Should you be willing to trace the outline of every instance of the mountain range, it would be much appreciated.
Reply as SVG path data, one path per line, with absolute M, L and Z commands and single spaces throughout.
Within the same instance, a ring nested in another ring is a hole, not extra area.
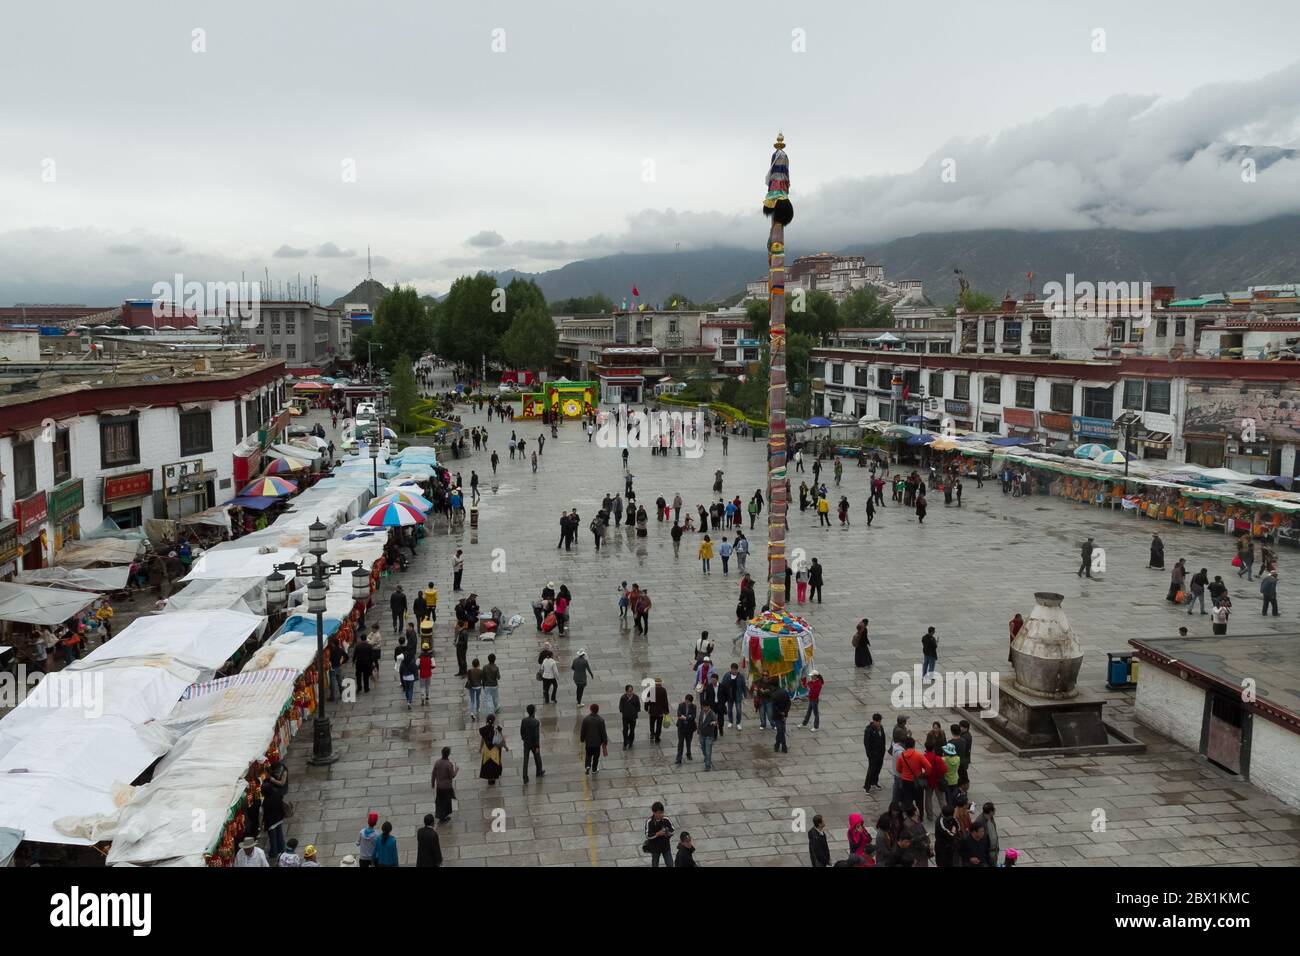
M 1253 224 L 1142 232 L 1107 229 L 1037 232 L 1005 229 L 920 234 L 884 242 L 826 250 L 798 245 L 798 220 L 789 228 L 796 241 L 787 245 L 787 264 L 800 255 L 824 251 L 864 255 L 869 263 L 883 265 L 887 279 L 921 279 L 928 299 L 940 305 L 954 302 L 957 290 L 954 268 L 961 268 L 973 287 L 998 299 L 1008 291 L 1018 296 L 1026 291 L 1032 271 L 1034 289 L 1041 297 L 1044 282 L 1064 281 L 1069 272 L 1079 281 L 1142 281 L 1175 286 L 1178 296 L 1243 289 L 1248 285 L 1300 282 L 1300 216 L 1285 216 Z M 746 282 L 766 275 L 764 251 L 720 247 L 674 253 L 622 254 L 573 262 L 557 269 L 531 274 L 508 269 L 495 274 L 504 285 L 516 276 L 535 280 L 549 301 L 602 293 L 620 304 L 636 284 L 642 301 L 658 303 L 679 292 L 698 302 L 720 302 L 743 290 Z

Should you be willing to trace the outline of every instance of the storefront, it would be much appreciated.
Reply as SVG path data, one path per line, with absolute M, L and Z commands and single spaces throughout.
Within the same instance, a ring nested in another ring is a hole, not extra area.
M 972 405 L 967 401 L 945 400 L 944 405 L 945 414 L 952 419 L 952 424 L 955 429 L 965 431 L 973 431 Z
M 17 522 L 18 543 L 21 552 L 19 560 L 22 570 L 37 570 L 47 566 L 48 538 L 45 527 L 48 517 L 48 505 L 46 493 L 42 491 L 30 497 L 15 503 L 15 518 Z
M 143 527 L 145 501 L 151 496 L 153 491 L 152 470 L 129 473 L 104 479 L 103 490 L 103 499 L 105 516 L 111 518 L 121 529 Z
M 1224 467 L 1226 435 L 1190 432 L 1185 432 L 1185 461 L 1190 464 L 1194 464 L 1209 468 Z
M 1003 408 L 1003 418 L 1007 426 L 1007 437 L 1026 438 L 1035 438 L 1036 414 L 1032 409 L 1010 408 Z
M 633 375 L 622 374 L 618 375 L 600 375 L 602 401 L 606 404 L 622 404 L 633 405 L 642 403 L 645 386 L 645 378 L 639 374 Z
M 1080 416 L 1073 416 L 1071 420 L 1071 426 L 1074 439 L 1082 443 L 1091 442 L 1098 442 L 1113 445 L 1116 437 L 1116 431 L 1114 423 L 1111 419 Z
M 161 469 L 164 497 L 166 504 L 166 517 L 173 520 L 203 511 L 215 505 L 215 487 L 217 476 L 216 470 L 205 470 L 203 459 L 199 458 L 165 465 Z
M 18 520 L 11 520 L 0 524 L 0 581 L 11 581 L 18 570 L 17 559 L 20 553 L 20 549 L 18 541 Z
M 49 521 L 54 537 L 54 554 L 58 553 L 68 541 L 77 540 L 80 536 L 79 514 L 84 505 L 84 480 L 79 478 L 57 485 L 50 494 L 49 505 Z
M 1072 420 L 1070 415 L 1046 413 L 1040 412 L 1038 416 L 1040 430 L 1049 438 L 1049 444 L 1056 441 L 1065 441 L 1071 438 L 1072 432 Z

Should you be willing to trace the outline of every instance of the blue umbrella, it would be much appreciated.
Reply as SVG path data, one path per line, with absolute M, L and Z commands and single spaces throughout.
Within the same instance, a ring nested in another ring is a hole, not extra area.
M 828 418 L 822 417 L 815 417 L 807 419 L 806 424 L 813 427 L 829 427 L 833 424 Z
M 1111 449 L 1107 445 L 1096 443 L 1089 443 L 1080 446 L 1073 451 L 1074 457 L 1082 459 L 1095 459 Z

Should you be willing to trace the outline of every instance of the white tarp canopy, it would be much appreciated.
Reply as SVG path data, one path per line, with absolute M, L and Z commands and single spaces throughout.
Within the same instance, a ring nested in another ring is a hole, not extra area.
M 228 533 L 231 529 L 231 522 L 229 512 L 229 506 L 217 506 L 177 518 L 175 523 L 179 525 L 192 525 L 199 524 L 223 528 Z
M 69 817 L 106 816 L 116 813 L 122 790 L 168 749 L 171 740 L 158 725 L 138 728 L 119 718 L 106 717 L 79 724 L 71 734 L 67 725 L 50 725 L 53 733 L 29 736 L 0 757 L 0 824 L 23 829 L 27 841 L 87 845 L 96 841 L 85 836 L 62 833 L 54 823 Z
M 21 571 L 17 576 L 17 583 L 33 585 L 60 585 L 68 588 L 101 592 L 125 589 L 129 574 L 129 565 L 89 569 L 54 567 L 25 571 Z
M 97 840 L 89 831 L 66 832 L 55 823 L 70 817 L 102 817 L 116 812 L 123 789 L 171 746 L 172 738 L 158 721 L 172 711 L 184 689 L 198 677 L 197 669 L 180 665 L 141 664 L 130 662 L 80 670 L 67 669 L 44 679 L 24 701 L 0 722 L 0 825 L 22 828 L 30 841 L 86 845 Z
M 100 834 L 113 840 L 107 863 L 143 863 L 202 855 L 217 843 L 228 811 L 244 791 L 244 776 L 250 764 L 264 755 L 274 736 L 276 722 L 292 695 L 297 673 L 289 669 L 259 670 L 191 686 L 165 723 L 178 739 L 156 769 L 151 782 L 130 792 L 130 798 L 113 824 L 102 829 Z
M 84 568 L 94 564 L 121 565 L 131 563 L 143 548 L 143 539 L 127 540 L 115 538 L 98 538 L 90 540 L 74 540 L 66 543 L 63 549 L 59 552 L 56 562 L 59 566 Z
M 92 592 L 0 582 L 0 620 L 37 625 L 57 625 L 76 615 L 98 599 L 99 595 Z
M 216 610 L 225 609 L 262 614 L 265 609 L 265 577 L 235 577 L 207 579 L 191 582 L 167 599 L 163 613 L 182 611 Z
M 272 457 L 295 459 L 309 463 L 321 459 L 323 456 L 319 449 L 295 444 L 275 444 L 270 447 L 269 452 Z
M 248 637 L 263 626 L 265 619 L 259 616 L 231 610 L 207 610 L 203 611 L 181 611 L 138 618 L 108 642 L 99 646 L 86 657 L 70 666 L 74 670 L 92 667 L 109 660 L 152 658 L 164 660 L 171 659 L 205 671 L 214 671 L 226 662 Z
M 228 548 L 219 546 L 208 550 L 194 561 L 189 573 L 181 580 L 187 582 L 214 578 L 247 577 L 259 576 L 265 578 L 274 571 L 275 565 L 296 562 L 299 550 L 282 548 L 264 554 L 259 548 Z

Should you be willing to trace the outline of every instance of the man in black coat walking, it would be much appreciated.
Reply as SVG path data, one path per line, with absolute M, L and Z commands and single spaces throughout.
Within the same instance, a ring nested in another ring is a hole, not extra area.
M 870 792 L 873 788 L 880 791 L 879 777 L 883 765 L 886 749 L 886 735 L 882 723 L 882 715 L 878 713 L 873 713 L 872 719 L 865 729 L 863 741 L 869 764 L 863 790 Z
M 619 709 L 622 719 L 623 749 L 629 749 L 633 746 L 636 726 L 642 706 L 639 696 L 634 692 L 633 685 L 629 684 L 625 686 L 625 692 L 619 701 Z
M 1091 571 L 1092 555 L 1094 547 L 1094 539 L 1090 536 L 1081 547 L 1081 555 L 1082 559 L 1078 574 L 1079 577 L 1083 577 L 1086 571 L 1087 577 L 1091 578 Z
M 808 581 L 809 587 L 809 603 L 815 598 L 818 603 L 822 603 L 823 568 L 820 564 L 817 558 L 813 558 L 809 573 Z
M 813 827 L 808 832 L 810 863 L 815 868 L 831 866 L 831 859 L 824 819 L 820 814 L 813 817 Z
M 393 629 L 395 633 L 400 633 L 404 622 L 404 616 L 407 609 L 407 599 L 400 583 L 390 597 L 390 608 L 392 613 Z
M 424 818 L 424 825 L 417 830 L 417 867 L 441 867 L 443 860 L 440 845 L 440 840 L 434 827 L 434 814 L 426 814 Z
M 529 704 L 526 709 L 527 716 L 521 720 L 520 731 L 521 740 L 523 745 L 523 783 L 529 783 L 528 768 L 528 761 L 530 752 L 535 762 L 536 773 L 539 778 L 545 775 L 540 755 L 540 722 L 535 716 L 536 708 L 534 704 Z

